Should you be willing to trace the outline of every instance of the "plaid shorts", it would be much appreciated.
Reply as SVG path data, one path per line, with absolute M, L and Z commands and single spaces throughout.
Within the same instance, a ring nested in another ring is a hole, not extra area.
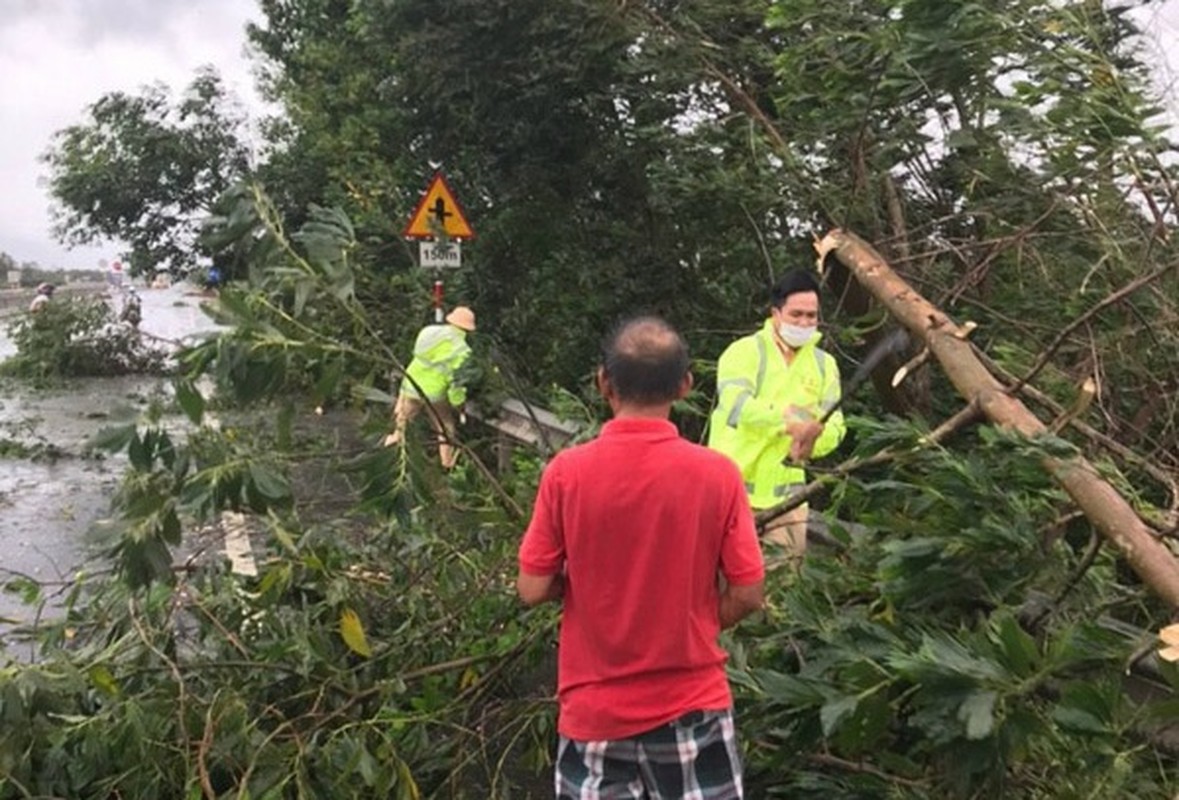
M 627 739 L 583 742 L 560 737 L 555 780 L 557 800 L 731 800 L 743 798 L 742 769 L 737 745 L 733 715 L 730 709 L 722 711 L 694 711 L 651 731 Z

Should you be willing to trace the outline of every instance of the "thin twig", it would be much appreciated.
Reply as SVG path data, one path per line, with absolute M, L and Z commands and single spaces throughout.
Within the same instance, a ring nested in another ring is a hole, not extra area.
M 1166 488 L 1171 498 L 1170 512 L 1173 519 L 1179 524 L 1179 483 L 1174 475 L 1156 465 L 1127 446 L 1078 419 L 1074 418 L 1068 421 L 1068 426 L 1080 433 L 1091 441 L 1144 471 Z M 1043 405 L 1058 416 L 1063 412 L 1063 406 L 1046 394 L 1030 384 L 1020 387 L 1019 392 L 1034 401 Z M 1010 372 L 979 349 L 975 348 L 974 353 L 987 369 L 1006 383 L 1011 383 L 1016 379 Z
M 810 762 L 817 765 L 836 768 L 851 772 L 869 775 L 888 782 L 913 788 L 927 788 L 927 781 L 906 778 L 886 772 L 879 768 L 865 762 L 855 762 L 847 760 L 826 753 L 808 754 L 805 758 Z
M 885 464 L 929 446 L 937 444 L 957 430 L 979 418 L 980 412 L 977 399 L 973 399 L 961 409 L 928 434 L 921 437 L 915 445 L 902 449 L 885 449 L 865 458 L 854 457 L 846 460 L 798 489 L 784 502 L 756 514 L 755 519 L 759 530 L 782 514 L 804 503 L 811 497 L 821 492 L 827 485 L 868 467 Z
M 768 283 L 772 283 L 774 270 L 772 260 L 763 235 L 756 222 L 742 202 L 739 206 L 755 233 L 764 260 L 766 264 Z
M 1096 304 L 1061 330 L 1054 340 L 1041 354 L 1030 370 L 1012 386 L 1008 390 L 1009 395 L 1016 393 L 1031 380 L 1045 367 L 1057 350 L 1074 331 L 1102 310 L 1161 277 L 1179 265 L 1179 261 L 1175 261 L 1132 281 Z
M 1030 628 L 1035 629 L 1049 616 L 1057 610 L 1063 601 L 1079 583 L 1095 562 L 1106 539 L 1098 530 L 1094 529 L 1091 534 L 1090 541 L 1082 558 L 1076 570 L 1049 605 L 1042 610 L 1029 624 Z
M 186 721 L 187 692 L 183 676 L 178 664 L 155 645 L 143 625 L 136 611 L 136 603 L 133 599 L 128 602 L 128 616 L 145 647 L 164 663 L 173 677 L 177 687 L 177 711 L 176 718 L 181 738 L 181 744 L 185 752 L 189 750 L 191 743 Z M 216 798 L 216 793 L 212 791 L 212 786 L 201 786 L 211 800 Z

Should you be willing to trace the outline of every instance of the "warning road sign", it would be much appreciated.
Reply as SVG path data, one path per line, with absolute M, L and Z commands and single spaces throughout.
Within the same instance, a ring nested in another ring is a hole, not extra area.
M 454 239 L 474 239 L 475 233 L 469 224 L 441 172 L 437 172 L 432 180 L 426 193 L 418 203 L 403 234 L 406 238 L 433 238 L 443 234 Z

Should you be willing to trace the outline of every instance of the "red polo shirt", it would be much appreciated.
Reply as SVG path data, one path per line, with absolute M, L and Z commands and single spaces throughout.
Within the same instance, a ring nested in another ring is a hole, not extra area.
M 680 438 L 674 425 L 667 420 L 626 418 L 609 421 L 595 441 L 560 452 L 544 470 L 531 520 L 519 550 L 519 566 L 526 575 L 546 576 L 565 571 L 566 581 L 559 645 L 559 732 L 568 738 L 584 741 L 626 738 L 653 729 L 690 711 L 725 709 L 733 703 L 724 669 L 726 654 L 718 645 L 718 571 L 733 585 L 752 585 L 763 578 L 763 565 L 753 519 L 739 470 L 727 457 Z

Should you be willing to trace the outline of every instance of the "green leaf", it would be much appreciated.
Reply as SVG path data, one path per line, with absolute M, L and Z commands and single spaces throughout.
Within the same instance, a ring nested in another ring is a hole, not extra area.
M 41 597 L 42 591 L 39 583 L 31 579 L 20 577 L 7 581 L 4 585 L 4 591 L 8 593 L 18 595 L 24 604 L 29 605 L 36 603 Z
M 109 696 L 116 697 L 119 695 L 119 687 L 113 675 L 105 665 L 101 664 L 97 664 L 90 669 L 89 675 L 90 679 L 94 686 Z
M 355 399 L 386 405 L 392 405 L 395 401 L 395 397 L 388 392 L 372 386 L 357 386 L 353 388 L 352 395 Z
M 337 358 L 327 363 L 323 368 L 315 386 L 314 397 L 321 403 L 333 397 L 344 373 L 345 363 L 343 359 Z
M 994 710 L 998 695 L 993 691 L 977 691 L 969 694 L 960 706 L 957 717 L 966 724 L 966 738 L 972 740 L 979 740 L 990 736 L 994 729 L 995 721 Z
M 88 447 L 93 449 L 104 450 L 111 452 L 118 452 L 124 449 L 135 436 L 137 426 L 133 424 L 123 426 L 102 428 L 89 440 Z
M 248 468 L 251 480 L 259 493 L 269 500 L 275 501 L 287 499 L 290 495 L 290 489 L 284 476 L 275 470 L 263 464 L 256 462 L 250 462 Z
M 304 308 L 314 289 L 314 285 L 312 281 L 307 279 L 298 279 L 295 284 L 295 292 L 294 315 L 297 318 L 302 316 Z
M 823 705 L 820 712 L 820 717 L 824 735 L 830 737 L 834 734 L 842 721 L 854 712 L 860 701 L 859 696 L 849 695 L 828 702 Z
M 363 657 L 371 657 L 372 653 L 371 648 L 367 640 L 363 624 L 354 610 L 345 608 L 341 613 L 339 621 L 340 636 L 351 651 Z
M 946 140 L 946 145 L 952 149 L 973 148 L 978 146 L 978 142 L 972 131 L 965 129 L 958 129 L 950 133 Z
M 174 383 L 176 400 L 182 410 L 194 424 L 200 424 L 205 408 L 205 400 L 190 380 L 179 380 Z
M 409 767 L 404 761 L 399 761 L 397 769 L 398 777 L 397 792 L 398 800 L 420 800 L 421 796 L 420 790 Z
M 127 449 L 129 459 L 133 467 L 138 470 L 145 472 L 150 470 L 152 461 L 151 454 L 145 440 L 133 433 Z
M 992 622 L 992 637 L 1000 647 L 1005 665 L 1014 676 L 1028 676 L 1034 671 L 1039 661 L 1039 651 L 1034 639 L 1024 631 L 1012 613 L 1003 613 Z
M 1052 710 L 1051 716 L 1054 722 L 1064 730 L 1085 734 L 1107 734 L 1111 733 L 1107 725 L 1097 717 L 1085 710 L 1070 706 L 1058 706 Z
M 265 570 L 258 584 L 258 593 L 263 596 L 271 593 L 278 594 L 282 593 L 290 586 L 292 570 L 290 562 L 282 562 Z
M 174 546 L 179 545 L 181 541 L 182 527 L 176 512 L 175 508 L 170 506 L 163 513 L 159 526 L 159 535 L 166 542 Z
M 366 787 L 373 787 L 376 783 L 380 774 L 380 766 L 368 749 L 362 746 L 358 754 L 356 760 L 356 769 L 363 781 Z
M 277 517 L 272 514 L 271 517 L 272 522 L 271 531 L 277 541 L 288 554 L 292 556 L 298 554 L 298 547 L 293 533 L 287 529 Z
M 795 708 L 818 706 L 825 700 L 823 692 L 809 682 L 792 675 L 766 669 L 753 671 L 752 675 L 768 700 Z

